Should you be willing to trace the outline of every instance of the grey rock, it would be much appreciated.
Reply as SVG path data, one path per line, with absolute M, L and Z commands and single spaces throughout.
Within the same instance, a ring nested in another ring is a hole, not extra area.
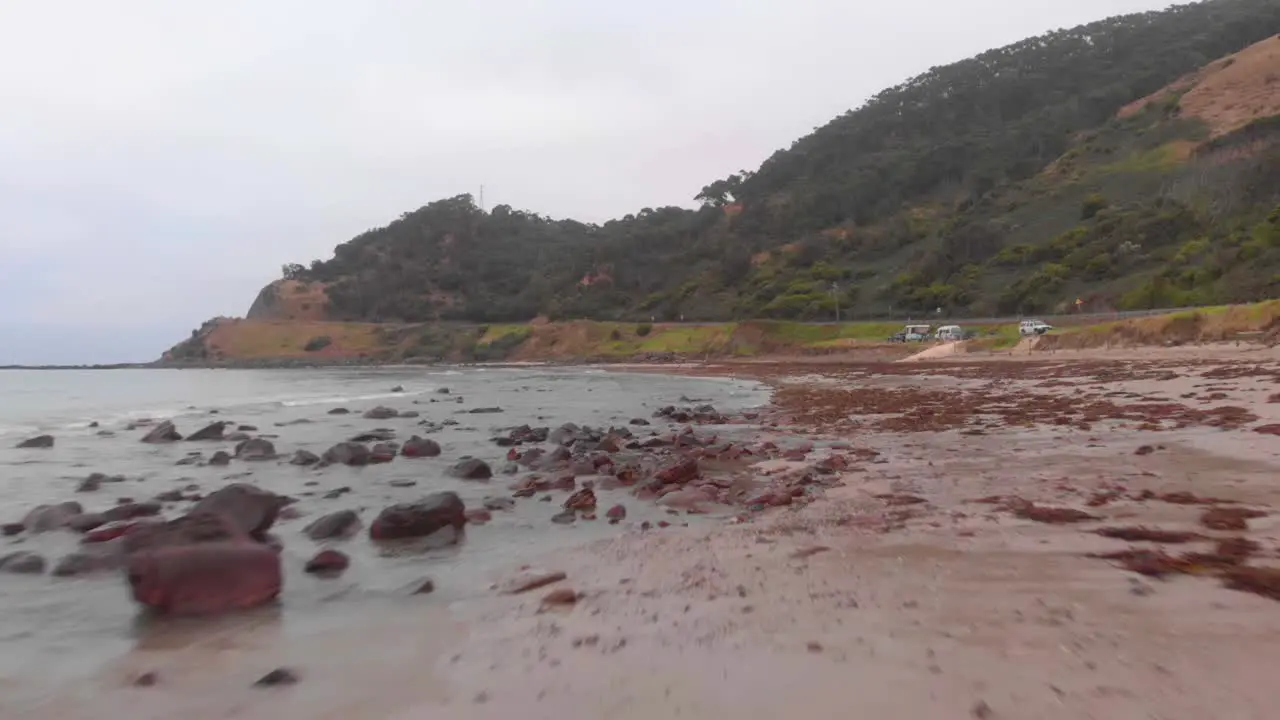
M 13 574 L 42 574 L 46 567 L 46 561 L 44 557 L 34 552 L 16 552 L 0 558 L 0 571 Z
M 277 455 L 274 445 L 268 440 L 261 438 L 253 438 L 237 444 L 235 448 L 235 456 L 239 459 L 249 461 L 259 461 L 275 459 Z
M 219 441 L 223 439 L 224 433 L 228 423 L 224 421 L 219 421 L 210 424 L 190 435 L 185 439 L 188 441 Z
M 450 474 L 458 478 L 468 480 L 487 480 L 491 478 L 493 473 L 491 468 L 485 461 L 474 458 L 463 458 L 451 468 Z
M 361 526 L 360 518 L 355 511 L 347 509 L 327 514 L 315 520 L 306 526 L 303 532 L 311 539 L 317 541 L 328 540 L 348 537 L 355 533 Z
M 162 444 L 174 442 L 182 440 L 182 436 L 176 429 L 172 421 L 165 420 L 157 425 L 144 435 L 141 441 L 145 443 L 154 444 Z

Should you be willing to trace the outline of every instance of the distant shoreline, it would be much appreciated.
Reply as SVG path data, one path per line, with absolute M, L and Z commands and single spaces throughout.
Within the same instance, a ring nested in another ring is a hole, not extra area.
M 158 366 L 154 363 L 117 363 L 113 364 L 77 365 L 0 365 L 0 371 L 29 370 L 104 370 L 127 369 L 152 369 Z

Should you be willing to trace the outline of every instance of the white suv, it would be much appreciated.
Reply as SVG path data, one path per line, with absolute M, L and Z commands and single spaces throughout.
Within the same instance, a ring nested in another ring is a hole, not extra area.
M 1039 320 L 1022 320 L 1019 326 L 1019 334 L 1023 336 L 1042 335 L 1053 329 L 1053 327 Z

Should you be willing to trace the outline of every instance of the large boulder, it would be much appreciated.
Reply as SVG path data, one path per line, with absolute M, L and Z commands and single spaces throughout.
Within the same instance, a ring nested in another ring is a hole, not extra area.
M 50 435 L 42 435 L 24 440 L 18 443 L 17 448 L 22 449 L 46 449 L 54 447 L 54 437 Z
M 464 504 L 456 493 L 446 491 L 432 494 L 416 502 L 393 505 L 383 510 L 370 526 L 370 537 L 374 540 L 391 540 L 427 537 L 447 528 L 453 531 L 451 542 L 456 542 L 466 522 Z
M 277 457 L 274 445 L 268 440 L 261 438 L 252 438 L 238 443 L 235 447 L 235 456 L 239 459 L 249 461 L 273 460 Z
M 221 541 L 157 548 L 129 555 L 127 562 L 127 576 L 135 601 L 155 612 L 168 615 L 207 615 L 254 607 L 276 599 L 282 587 L 282 574 L 279 554 L 265 545 L 244 541 Z
M 192 513 L 208 513 L 220 515 L 226 518 L 242 533 L 260 539 L 273 525 L 281 508 L 288 504 L 289 500 L 284 497 L 250 484 L 242 483 L 233 483 L 210 494 L 196 504 L 192 509 Z
M 489 480 L 493 475 L 491 467 L 485 461 L 474 458 L 463 458 L 451 468 L 450 473 L 455 477 L 466 480 Z
M 123 556 L 113 548 L 103 550 L 83 550 L 70 553 L 61 558 L 53 568 L 52 575 L 59 577 L 71 577 L 84 575 L 96 572 L 117 570 L 123 565 Z
M 372 464 L 379 464 L 393 461 L 396 456 L 399 447 L 394 443 L 381 442 L 376 444 L 370 449 L 369 462 Z
M 323 456 L 323 461 L 329 464 L 341 464 L 353 466 L 368 465 L 370 458 L 370 452 L 368 447 L 361 443 L 349 442 L 343 442 L 333 446 L 326 451 Z
M 186 437 L 186 441 L 201 441 L 222 440 L 226 428 L 228 423 L 224 421 L 219 421 L 210 424 L 205 427 Z
M 83 512 L 82 506 L 76 502 L 65 502 L 54 505 L 41 505 L 34 508 L 25 516 L 22 522 L 27 531 L 33 533 L 40 533 L 60 529 L 68 525 L 71 519 Z
M 68 519 L 65 526 L 76 532 L 86 533 L 108 522 L 103 513 L 83 513 L 72 516 Z
M 183 436 L 177 431 L 172 421 L 165 420 L 157 425 L 144 435 L 141 441 L 145 443 L 156 444 L 161 444 L 174 442 L 182 440 Z
M 359 529 L 361 522 L 358 514 L 354 511 L 349 509 L 327 514 L 315 520 L 306 526 L 303 532 L 311 539 L 317 541 L 344 538 L 353 534 Z
M 401 454 L 406 457 L 438 457 L 441 453 L 441 447 L 437 442 L 414 435 L 404 443 L 401 449 Z
M 214 542 L 251 542 L 250 538 L 232 521 L 223 515 L 206 512 L 194 512 L 167 522 L 157 523 L 135 524 L 121 536 L 121 550 L 125 555 L 167 548 Z
M 12 574 L 42 574 L 46 567 L 45 557 L 33 552 L 20 551 L 0 557 L 0 571 Z

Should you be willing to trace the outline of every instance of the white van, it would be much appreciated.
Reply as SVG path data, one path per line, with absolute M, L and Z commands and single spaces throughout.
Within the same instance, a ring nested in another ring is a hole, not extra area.
M 963 340 L 965 335 L 963 329 L 957 325 L 947 325 L 939 328 L 934 336 L 939 341 L 943 341 L 950 342 Z
M 1019 330 L 1019 334 L 1022 336 L 1042 335 L 1053 329 L 1053 327 L 1039 320 L 1031 319 L 1020 321 Z

